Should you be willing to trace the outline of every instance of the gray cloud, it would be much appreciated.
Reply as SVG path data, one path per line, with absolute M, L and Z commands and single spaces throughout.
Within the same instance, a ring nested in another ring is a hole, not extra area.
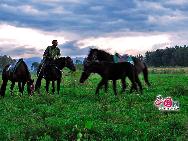
M 158 0 L 155 1 L 151 0 L 131 0 L 120 1 L 114 0 L 95 1 L 77 0 L 40 0 L 42 1 L 34 0 L 1 0 L 0 5 L 0 23 L 5 23 L 16 26 L 33 28 L 45 31 L 67 32 L 76 34 L 80 36 L 80 39 L 89 37 L 106 36 L 118 33 L 121 35 L 118 36 L 129 34 L 129 32 L 138 33 L 148 33 L 168 33 L 172 35 L 172 41 L 179 43 L 186 43 L 188 35 L 184 34 L 188 31 L 187 27 L 188 19 L 188 2 L 185 0 L 168 0 L 170 1 Z M 34 48 L 20 47 L 16 45 L 9 44 L 8 47 L 0 46 L 1 54 L 10 54 L 11 56 L 15 56 L 25 54 L 31 55 L 34 54 L 39 54 L 42 50 L 38 51 Z M 70 41 L 60 46 L 63 55 L 71 55 L 69 56 L 83 55 L 87 54 L 89 48 L 79 49 L 76 41 Z M 155 49 L 164 46 L 159 44 L 152 48 Z
M 98 35 L 109 32 L 121 31 L 125 30 L 146 32 L 151 31 L 170 31 L 175 30 L 174 27 L 180 27 L 176 30 L 182 30 L 186 29 L 187 19 L 187 12 L 188 2 L 181 5 L 177 2 L 163 2 L 162 0 L 152 1 L 141 1 L 137 0 L 129 1 L 118 1 L 114 0 L 102 1 L 93 1 L 71 0 L 72 1 L 64 0 L 57 0 L 53 1 L 49 0 L 38 1 L 34 0 L 20 1 L 9 1 L 11 0 L 5 1 L 5 0 L 0 2 L 0 22 L 6 22 L 20 26 L 39 28 L 43 30 L 49 31 L 53 30 L 60 31 L 67 31 L 89 36 L 92 35 Z
M 87 47 L 82 49 L 78 47 L 77 42 L 78 41 L 71 41 L 67 42 L 59 46 L 61 51 L 61 54 L 64 56 L 84 56 L 88 54 L 90 47 Z
M 24 57 L 25 55 L 30 56 L 35 55 L 33 54 L 38 54 L 39 52 L 34 48 L 28 48 L 24 46 L 21 46 L 19 47 L 13 44 L 11 44 L 4 46 L 5 45 L 0 45 L 0 53 L 1 51 L 0 55 L 5 55 L 10 56 L 14 58 L 20 56 L 20 57 Z

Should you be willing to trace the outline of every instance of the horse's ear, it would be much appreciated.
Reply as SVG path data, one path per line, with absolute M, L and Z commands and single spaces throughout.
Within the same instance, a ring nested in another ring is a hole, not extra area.
M 82 63 L 86 66 L 92 63 L 87 59 L 84 59 L 84 63 Z
M 68 56 L 67 55 L 66 59 L 70 60 L 72 59 Z

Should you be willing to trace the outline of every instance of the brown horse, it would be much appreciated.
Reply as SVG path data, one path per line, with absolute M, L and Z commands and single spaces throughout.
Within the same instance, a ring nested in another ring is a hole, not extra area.
M 11 95 L 13 95 L 13 89 L 16 81 L 17 83 L 18 81 L 19 92 L 23 94 L 25 84 L 27 83 L 27 90 L 29 95 L 32 95 L 34 90 L 34 86 L 33 84 L 34 80 L 31 79 L 31 75 L 28 68 L 26 64 L 23 60 L 24 59 L 19 59 L 17 63 L 16 64 L 17 67 L 12 69 L 10 69 L 11 65 L 10 64 L 5 66 L 4 70 L 3 68 L 2 76 L 3 84 L 2 82 L 1 88 L 0 95 L 4 97 L 5 95 L 6 88 L 8 80 L 10 80 L 12 83 L 10 88 L 11 90 Z
M 109 80 L 112 80 L 113 84 L 113 86 L 114 94 L 117 95 L 116 86 L 116 80 L 121 79 L 122 83 L 122 92 L 125 92 L 126 86 L 125 82 L 125 78 L 128 77 L 132 83 L 132 87 L 130 92 L 132 92 L 133 88 L 137 91 L 137 83 L 139 86 L 141 94 L 142 92 L 142 86 L 138 77 L 137 73 L 135 72 L 136 70 L 134 66 L 130 63 L 126 62 L 118 63 L 100 62 L 88 62 L 88 61 L 84 63 L 84 69 L 80 78 L 80 83 L 82 83 L 86 80 L 87 80 L 91 73 L 95 73 L 99 74 L 102 78 L 98 85 L 96 89 L 96 94 L 100 93 L 99 92 L 99 90 L 102 86 L 107 84 Z M 105 85 L 105 91 L 107 91 L 107 87 Z
M 114 62 L 113 57 L 114 56 L 102 50 L 96 49 L 90 49 L 90 51 L 87 58 L 85 59 L 88 61 L 101 61 Z M 132 57 L 132 59 L 136 68 L 136 71 L 139 75 L 142 71 L 143 72 L 144 78 L 145 81 L 148 86 L 150 86 L 150 84 L 148 80 L 148 69 L 145 63 L 143 62 L 139 59 L 135 57 Z
M 50 59 L 45 60 L 44 64 L 39 66 L 37 73 L 38 77 L 35 86 L 36 89 L 35 90 L 40 94 L 41 81 L 43 77 L 46 81 L 46 91 L 48 94 L 49 90 L 49 84 L 51 80 L 52 82 L 52 92 L 54 95 L 55 89 L 55 81 L 57 81 L 57 91 L 59 95 L 60 89 L 60 84 L 62 76 L 61 69 L 62 71 L 64 67 L 66 67 L 73 71 L 76 71 L 76 67 L 74 66 L 73 61 L 69 56 L 65 57 L 61 57 L 57 59 L 54 60 Z

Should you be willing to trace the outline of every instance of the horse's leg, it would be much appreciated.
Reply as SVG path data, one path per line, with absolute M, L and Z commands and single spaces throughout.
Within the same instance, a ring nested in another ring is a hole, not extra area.
M 27 91 L 29 96 L 32 96 L 33 92 L 32 94 L 31 91 L 30 85 L 31 84 L 27 83 Z M 23 87 L 24 90 L 24 87 L 26 83 L 27 82 L 24 82 Z
M 113 88 L 115 96 L 117 96 L 117 91 L 116 86 L 117 88 L 116 81 L 117 80 L 113 80 Z
M 47 95 L 49 92 L 49 87 L 50 81 L 48 80 L 46 80 L 46 89 Z
M 15 83 L 13 80 L 12 83 L 10 87 L 11 91 L 10 89 L 10 93 L 13 97 L 13 90 Z
M 103 85 L 105 85 L 105 91 L 107 94 L 108 86 L 108 82 L 107 82 Z
M 21 85 L 22 89 L 22 95 L 24 91 L 24 89 L 26 82 L 22 82 L 22 87 Z M 28 92 L 28 89 L 27 90 Z
M 136 73 L 135 80 L 139 87 L 141 93 L 142 95 L 143 91 L 142 85 L 139 78 L 137 74 Z
M 61 78 L 57 80 L 57 90 L 59 96 L 60 88 Z
M 40 91 L 39 90 L 41 86 L 42 76 L 41 72 L 36 81 L 35 87 L 35 91 L 39 91 L 38 92 L 40 95 Z
M 137 91 L 138 93 L 137 83 L 135 81 L 131 80 L 132 84 L 130 91 L 131 94 L 133 91 L 133 89 Z
M 0 95 L 4 97 L 5 95 L 6 88 L 8 80 L 3 80 L 1 87 Z
M 21 83 L 23 82 L 18 82 L 19 91 L 23 96 L 22 85 Z
M 122 87 L 122 92 L 121 90 L 122 93 L 125 92 L 126 88 L 126 77 L 121 79 Z
M 137 92 L 138 91 L 136 82 L 135 77 L 135 75 L 137 75 L 135 71 L 131 71 L 133 72 L 129 74 L 128 77 L 132 84 L 130 91 L 131 94 L 133 90 L 134 88 Z
M 52 81 L 52 92 L 54 95 L 55 91 L 55 84 L 54 83 L 56 82 Z
M 104 79 L 102 79 L 99 83 L 96 89 L 95 95 L 96 94 L 97 96 L 99 93 L 99 91 L 100 87 L 106 83 L 109 83 Z
M 149 84 L 148 75 L 148 69 L 146 65 L 147 64 L 144 64 L 145 68 L 144 66 L 143 72 L 145 83 L 149 86 L 151 86 L 150 82 Z

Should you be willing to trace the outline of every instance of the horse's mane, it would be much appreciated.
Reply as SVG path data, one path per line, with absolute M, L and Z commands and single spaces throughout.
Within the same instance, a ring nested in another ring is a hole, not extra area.
M 27 73 L 30 74 L 28 67 L 22 58 L 20 59 L 19 59 L 17 63 L 21 63 L 20 64 L 22 63 L 26 69 Z
M 66 57 L 61 57 L 63 56 L 60 57 L 56 59 L 55 58 L 55 62 L 61 61 L 65 61 L 66 59 Z
M 113 55 L 109 53 L 104 50 L 95 48 L 91 48 L 89 52 L 89 55 L 88 56 L 92 54 L 92 53 L 96 51 L 96 52 L 100 52 L 102 54 L 109 55 Z

